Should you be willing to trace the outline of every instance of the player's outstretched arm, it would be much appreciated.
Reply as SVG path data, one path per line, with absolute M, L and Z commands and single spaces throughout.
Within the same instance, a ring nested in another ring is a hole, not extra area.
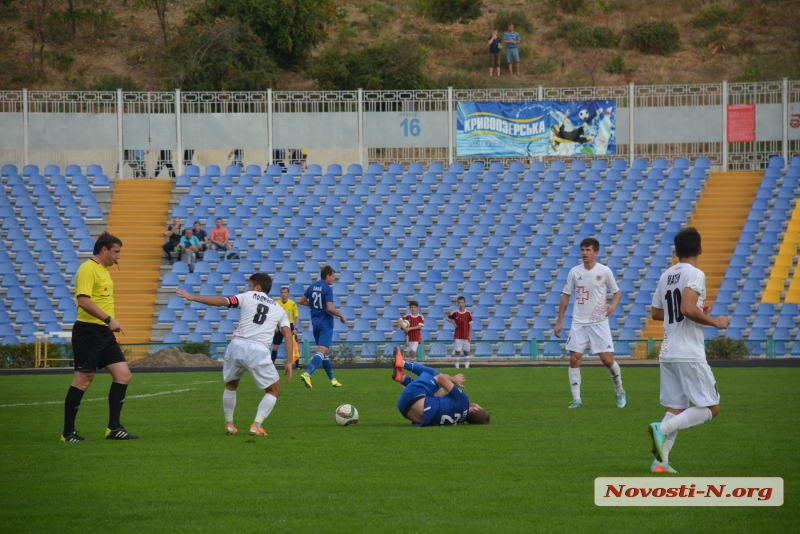
M 176 289 L 176 294 L 191 302 L 199 302 L 199 303 L 211 306 L 228 306 L 229 302 L 227 298 L 215 296 L 199 296 L 193 295 L 181 289 Z
M 728 328 L 728 318 L 724 316 L 714 317 L 708 314 L 704 313 L 703 309 L 698 307 L 697 302 L 700 296 L 692 289 L 687 287 L 683 290 L 680 307 L 680 312 L 686 317 L 697 323 L 722 329 Z
M 309 302 L 307 298 L 303 295 L 296 301 L 296 304 L 305 306 L 309 306 Z

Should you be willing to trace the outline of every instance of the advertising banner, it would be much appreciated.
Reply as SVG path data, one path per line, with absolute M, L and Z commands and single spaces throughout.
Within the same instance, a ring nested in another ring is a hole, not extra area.
M 728 115 L 727 128 L 727 137 L 728 142 L 751 142 L 755 141 L 756 127 L 756 108 L 755 104 L 742 104 L 738 105 L 728 105 L 727 110 Z
M 612 155 L 616 153 L 616 137 L 615 133 L 616 105 L 615 100 L 595 100 L 562 102 L 548 101 L 511 103 L 489 102 L 458 102 L 456 144 L 458 157 L 516 157 L 547 156 Z

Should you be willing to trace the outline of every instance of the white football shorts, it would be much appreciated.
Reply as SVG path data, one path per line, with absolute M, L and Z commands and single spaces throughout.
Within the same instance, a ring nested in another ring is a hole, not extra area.
M 470 350 L 470 340 L 464 339 L 454 339 L 454 354 L 458 354 L 458 353 L 462 352 L 466 355 L 468 355 Z
M 416 352 L 418 348 L 419 344 L 419 342 L 413 341 L 409 341 L 408 344 L 408 349 L 413 352 Z
M 567 351 L 583 353 L 589 346 L 592 354 L 607 353 L 614 353 L 613 342 L 608 322 L 602 323 L 587 325 L 572 325 L 567 340 L 566 347 Z
M 260 389 L 265 389 L 279 381 L 279 376 L 271 358 L 271 350 L 261 343 L 238 337 L 234 337 L 227 347 L 223 367 L 223 378 L 226 383 L 241 378 L 245 371 L 249 371 L 253 377 L 256 384 Z
M 660 362 L 660 402 L 664 407 L 679 409 L 689 408 L 690 400 L 695 406 L 707 407 L 719 404 L 720 398 L 716 382 L 710 367 L 706 362 L 675 362 L 671 363 Z

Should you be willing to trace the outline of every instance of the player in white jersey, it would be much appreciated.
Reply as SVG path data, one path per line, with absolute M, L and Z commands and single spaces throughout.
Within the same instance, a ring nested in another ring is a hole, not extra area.
M 278 326 L 284 335 L 287 354 L 292 354 L 294 341 L 285 312 L 268 294 L 272 286 L 272 278 L 267 273 L 255 273 L 248 279 L 248 292 L 230 297 L 204 296 L 194 296 L 180 289 L 175 290 L 177 294 L 187 300 L 213 306 L 239 307 L 241 312 L 239 321 L 226 351 L 223 369 L 223 377 L 225 381 L 225 390 L 223 394 L 223 407 L 226 420 L 225 434 L 238 434 L 233 422 L 233 416 L 236 404 L 236 393 L 241 376 L 247 371 L 251 373 L 258 387 L 265 390 L 265 395 L 259 404 L 256 417 L 250 428 L 250 435 L 268 436 L 262 425 L 275 406 L 280 390 L 280 378 L 271 357 L 271 349 L 274 332 Z M 285 368 L 288 383 L 292 380 L 292 359 L 287 357 Z
M 623 408 L 626 404 L 626 393 L 622 387 L 621 372 L 613 357 L 613 345 L 608 318 L 615 310 L 620 301 L 621 295 L 612 271 L 596 261 L 599 250 L 599 242 L 593 238 L 585 238 L 580 244 L 582 264 L 574 267 L 569 272 L 560 303 L 557 321 L 554 331 L 556 337 L 560 337 L 563 329 L 563 319 L 571 294 L 575 293 L 575 302 L 572 319 L 572 324 L 567 340 L 566 348 L 570 353 L 570 363 L 568 374 L 573 400 L 567 408 L 578 408 L 582 406 L 580 394 L 581 375 L 580 368 L 583 353 L 588 346 L 593 354 L 599 354 L 601 360 L 606 367 L 614 385 L 616 407 Z M 606 302 L 608 290 L 613 295 L 611 304 L 607 306 Z
M 664 336 L 660 353 L 660 403 L 668 409 L 661 422 L 650 423 L 648 429 L 653 441 L 653 453 L 656 457 L 651 466 L 651 472 L 677 473 L 670 465 L 668 456 L 677 436 L 678 431 L 702 424 L 719 414 L 720 397 L 714 376 L 706 360 L 703 330 L 703 325 L 724 329 L 729 325 L 726 316 L 710 317 L 710 306 L 705 305 L 706 296 L 705 275 L 697 266 L 698 258 L 702 251 L 700 234 L 696 229 L 689 227 L 678 232 L 674 239 L 675 253 L 679 261 L 662 274 L 652 301 L 651 315 L 653 319 L 664 322 Z

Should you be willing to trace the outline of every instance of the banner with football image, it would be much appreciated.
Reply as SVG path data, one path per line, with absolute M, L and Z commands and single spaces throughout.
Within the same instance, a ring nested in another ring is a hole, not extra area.
M 516 157 L 549 156 L 612 155 L 616 153 L 616 138 L 615 134 L 616 104 L 614 100 L 594 100 L 565 102 L 549 101 L 505 103 L 499 102 L 459 102 L 457 108 L 457 128 L 456 137 L 457 157 Z

